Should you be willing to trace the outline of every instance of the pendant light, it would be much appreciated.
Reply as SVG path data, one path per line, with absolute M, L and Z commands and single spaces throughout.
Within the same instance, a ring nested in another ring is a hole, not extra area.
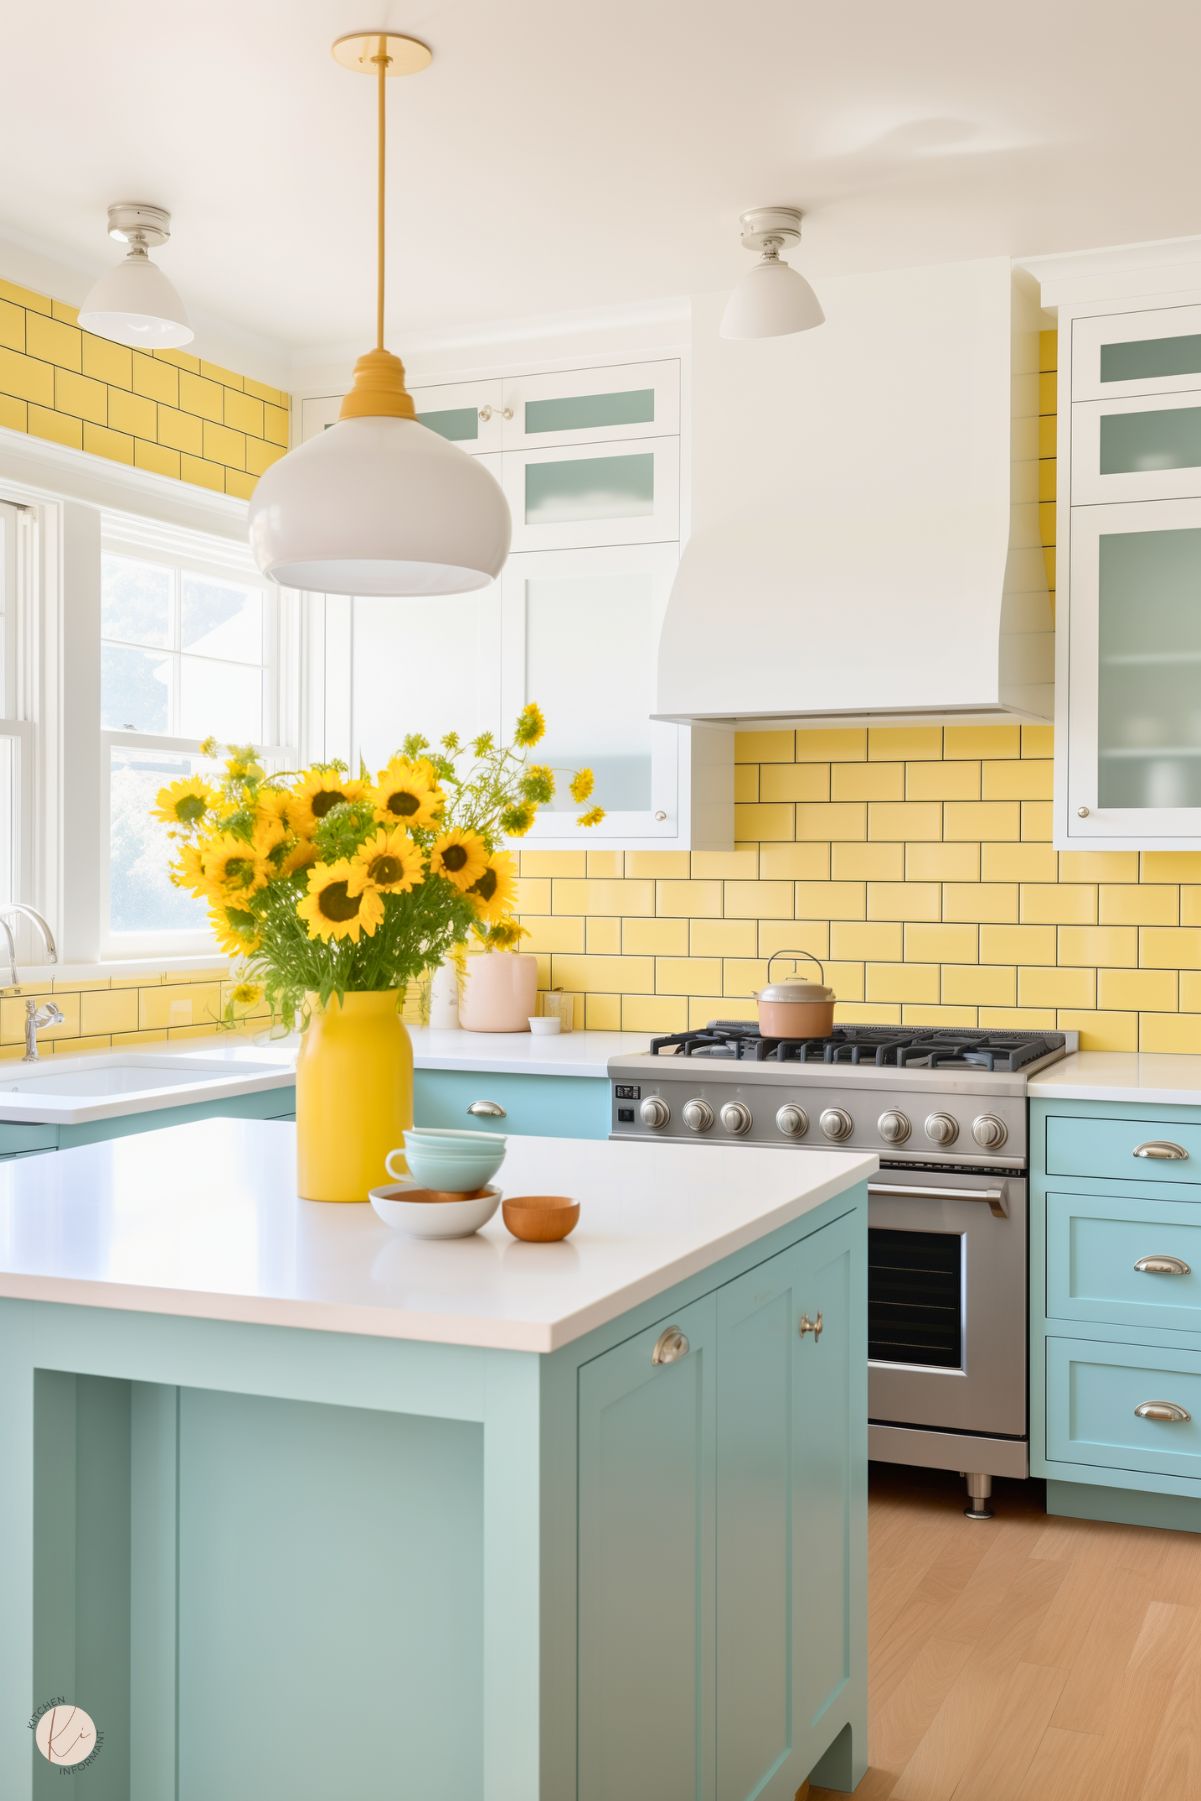
M 259 569 L 279 582 L 298 589 L 364 596 L 441 595 L 482 588 L 497 576 L 508 553 L 511 531 L 509 508 L 498 484 L 480 461 L 418 422 L 400 359 L 384 347 L 385 239 L 385 122 L 387 77 L 415 74 L 429 66 L 433 52 L 414 38 L 380 31 L 342 37 L 332 46 L 335 59 L 346 68 L 376 75 L 378 115 L 376 345 L 356 362 L 353 385 L 342 404 L 338 421 L 273 464 L 259 480 L 250 503 L 250 543 Z
M 751 339 L 791 335 L 823 324 L 824 314 L 816 295 L 807 280 L 780 258 L 780 251 L 800 242 L 802 213 L 794 207 L 762 207 L 740 215 L 742 246 L 760 254 L 760 260 L 741 280 L 731 294 L 721 321 L 720 336 L 729 339 Z
M 108 207 L 108 236 L 129 245 L 125 259 L 95 282 L 78 314 L 79 326 L 99 336 L 139 349 L 179 348 L 191 341 L 194 335 L 181 299 L 170 281 L 149 258 L 148 250 L 169 241 L 171 217 L 165 209 L 146 203 L 120 202 Z

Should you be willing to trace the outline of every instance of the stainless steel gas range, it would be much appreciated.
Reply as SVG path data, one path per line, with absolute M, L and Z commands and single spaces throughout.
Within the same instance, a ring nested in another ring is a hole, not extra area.
M 968 1517 L 990 1518 L 992 1477 L 1027 1475 L 1027 1079 L 1076 1047 L 1075 1034 L 847 1026 L 819 1039 L 765 1040 L 753 1025 L 718 1022 L 705 1029 L 652 1040 L 649 1052 L 611 1060 L 612 1136 L 749 1143 L 789 1149 L 842 1148 L 876 1152 L 881 1172 L 869 1185 L 869 1453 L 875 1459 L 962 1471 L 968 1483 Z

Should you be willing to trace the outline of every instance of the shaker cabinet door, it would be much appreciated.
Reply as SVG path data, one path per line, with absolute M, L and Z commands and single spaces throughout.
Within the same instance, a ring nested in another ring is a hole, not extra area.
M 645 364 L 632 364 L 511 377 L 504 380 L 503 449 L 535 449 L 567 444 L 597 443 L 676 435 L 679 431 L 679 364 L 675 359 Z
M 514 552 L 675 541 L 679 539 L 679 439 L 653 438 L 635 441 L 595 445 L 577 445 L 504 453 L 503 483 L 512 514 Z
M 1185 305 L 1074 319 L 1071 330 L 1071 392 L 1073 400 L 1116 399 L 1126 395 L 1148 395 L 1201 390 L 1201 306 Z

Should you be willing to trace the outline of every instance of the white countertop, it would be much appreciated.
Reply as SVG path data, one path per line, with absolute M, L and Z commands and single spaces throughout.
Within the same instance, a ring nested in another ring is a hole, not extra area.
M 1084 1050 L 1055 1063 L 1031 1078 L 1027 1087 L 1031 1098 L 1050 1100 L 1091 1100 L 1201 1106 L 1201 1055 L 1177 1054 L 1090 1052 Z
M 554 1036 L 535 1036 L 529 1032 L 505 1034 L 475 1033 L 462 1030 L 443 1031 L 409 1027 L 417 1069 L 458 1070 L 498 1073 L 606 1077 L 609 1058 L 647 1051 L 651 1035 L 647 1033 L 592 1031 L 575 1031 Z
M 505 1193 L 566 1192 L 581 1202 L 581 1220 L 572 1237 L 556 1245 L 525 1245 L 510 1238 L 498 1214 L 484 1232 L 464 1241 L 411 1240 L 385 1226 L 367 1204 L 314 1204 L 296 1197 L 294 1128 L 286 1123 L 221 1118 L 0 1164 L 0 1297 L 534 1352 L 552 1351 L 819 1206 L 877 1170 L 876 1157 L 829 1151 L 784 1157 L 772 1148 L 512 1137 L 497 1183 Z

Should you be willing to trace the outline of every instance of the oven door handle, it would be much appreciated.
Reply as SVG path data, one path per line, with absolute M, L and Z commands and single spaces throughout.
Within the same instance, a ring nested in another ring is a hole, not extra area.
M 1008 1218 L 1006 1191 L 1003 1187 L 978 1189 L 951 1187 L 917 1186 L 868 1182 L 868 1198 L 900 1198 L 924 1200 L 944 1200 L 962 1202 L 978 1202 L 987 1204 L 994 1217 L 1001 1219 Z

